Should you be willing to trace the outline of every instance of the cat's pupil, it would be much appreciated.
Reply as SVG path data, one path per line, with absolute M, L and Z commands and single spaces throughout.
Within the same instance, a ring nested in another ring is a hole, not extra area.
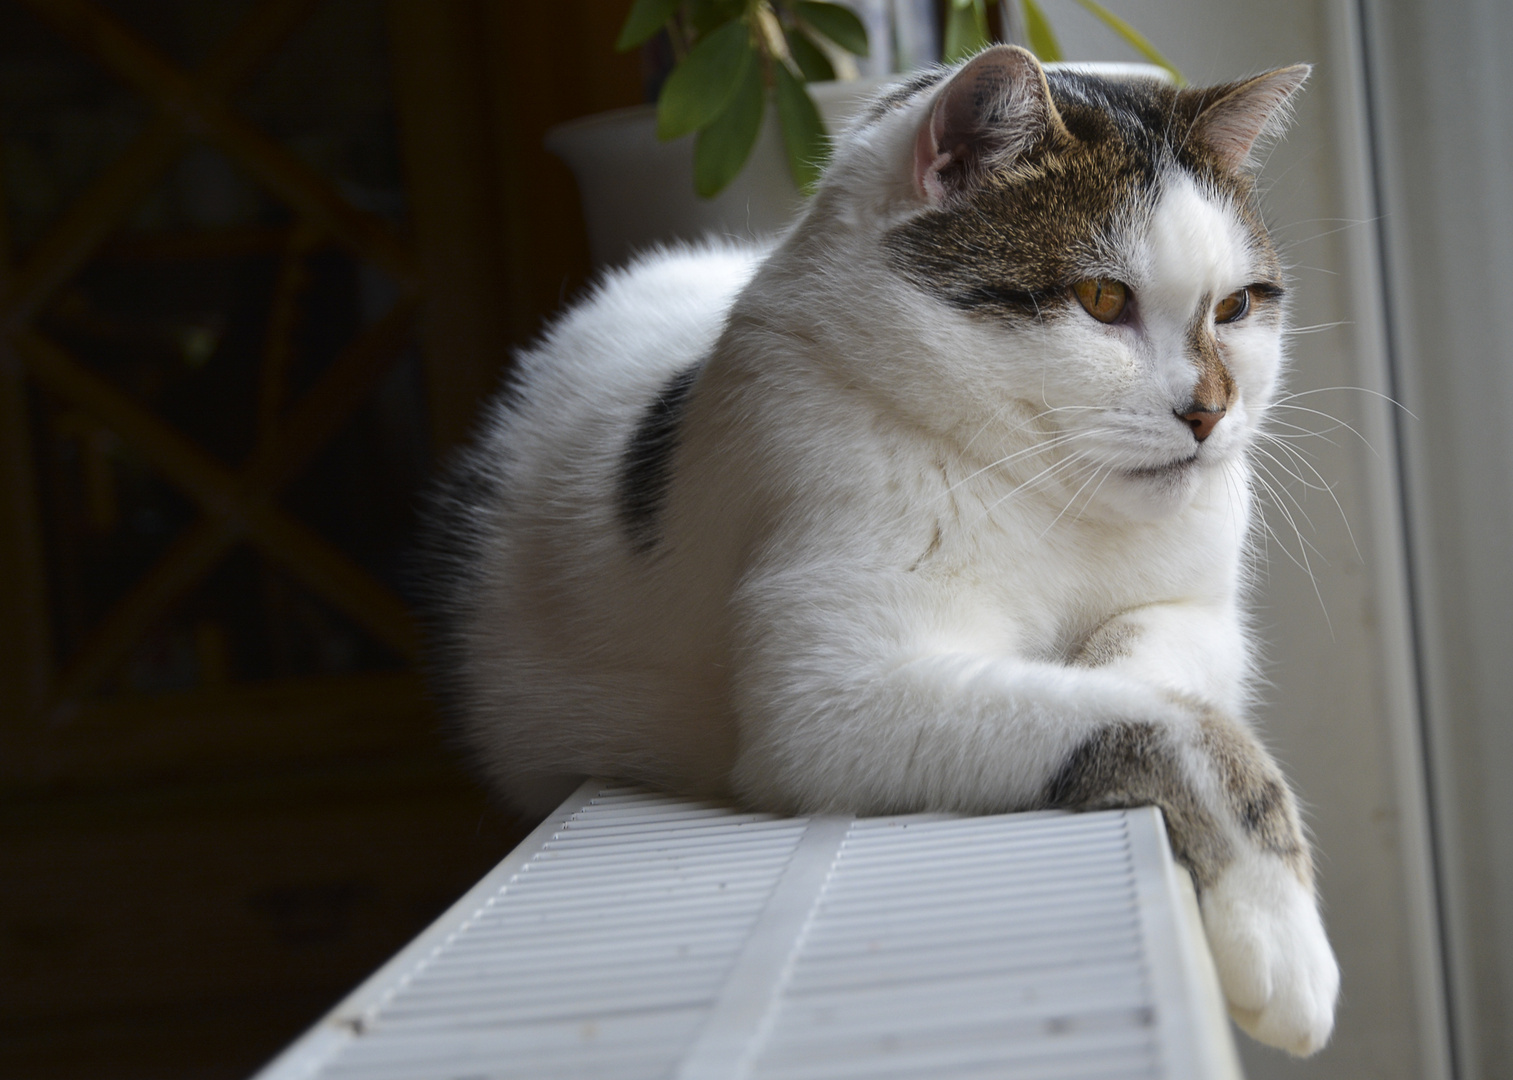
M 1233 322 L 1243 317 L 1248 312 L 1250 304 L 1250 294 L 1248 288 L 1243 288 L 1231 294 L 1220 301 L 1215 310 L 1215 321 L 1220 324 Z
M 1097 320 L 1106 323 L 1114 323 L 1124 314 L 1128 301 L 1128 288 L 1121 282 L 1108 278 L 1082 280 L 1074 284 L 1072 290 L 1084 309 Z

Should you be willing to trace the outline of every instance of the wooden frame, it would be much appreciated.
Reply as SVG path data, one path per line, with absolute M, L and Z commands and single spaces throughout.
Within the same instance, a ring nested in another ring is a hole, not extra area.
M 146 97 L 157 109 L 149 125 L 14 268 L 0 242 L 0 425 L 3 429 L 5 524 L 0 530 L 0 554 L 12 570 L 0 599 L 19 616 L 5 631 L 0 693 L 31 715 L 66 721 L 166 613 L 243 538 L 409 662 L 421 651 L 418 631 L 403 602 L 331 544 L 279 508 L 273 500 L 343 426 L 408 343 L 420 296 L 412 252 L 384 221 L 353 206 L 329 183 L 231 110 L 226 99 L 310 14 L 317 0 L 263 0 L 193 76 L 178 69 L 154 48 L 89 0 L 19 0 L 80 50 Z M 38 312 L 105 244 L 110 234 L 184 149 L 190 136 L 208 140 L 292 209 L 299 221 L 290 236 L 270 318 L 257 450 L 239 472 L 231 470 L 93 372 L 35 324 Z M 78 653 L 55 675 L 47 610 L 42 535 L 33 482 L 25 381 L 87 412 L 199 503 L 203 515 L 100 622 Z M 327 239 L 388 272 L 400 288 L 391 310 L 354 341 L 302 398 L 284 413 L 281 371 L 289 354 L 301 260 Z

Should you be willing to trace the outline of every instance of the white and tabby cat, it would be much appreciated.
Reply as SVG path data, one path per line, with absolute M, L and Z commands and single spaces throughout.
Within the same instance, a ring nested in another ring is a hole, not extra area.
M 593 773 L 730 796 L 769 810 L 865 812 L 1161 806 L 1176 854 L 1193 872 L 1220 977 L 1236 1018 L 1258 1038 L 1301 1054 L 1318 1050 L 1331 1032 L 1339 974 L 1317 910 L 1309 852 L 1289 788 L 1246 724 L 1254 664 L 1244 615 L 1244 551 L 1253 523 L 1247 453 L 1278 387 L 1285 282 L 1256 205 L 1250 159 L 1308 73 L 1300 66 L 1205 90 L 1042 69 L 1027 51 L 998 46 L 953 72 L 931 72 L 887 93 L 845 134 L 804 216 L 774 248 L 718 246 L 653 254 L 607 279 L 519 359 L 518 375 L 446 489 L 446 676 L 471 746 L 506 796 L 538 805 L 559 793 L 562 778 Z

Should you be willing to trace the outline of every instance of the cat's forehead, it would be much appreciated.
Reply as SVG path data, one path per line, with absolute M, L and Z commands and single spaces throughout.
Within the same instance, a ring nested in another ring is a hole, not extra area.
M 1186 171 L 1172 170 L 1163 179 L 1152 211 L 1123 237 L 1123 275 L 1141 291 L 1148 305 L 1179 311 L 1198 303 L 1206 304 L 1241 285 L 1262 282 L 1279 285 L 1275 256 L 1269 245 L 1258 246 L 1250 226 L 1224 194 L 1202 184 Z
M 1206 276 L 1276 275 L 1276 258 L 1257 210 L 1249 176 L 1220 168 L 1188 138 L 1193 119 L 1172 86 L 1149 78 L 1111 80 L 1067 70 L 1048 72 L 1052 98 L 1071 138 L 1046 139 L 1028 154 L 987 176 L 958 203 L 921 214 L 893 230 L 887 241 L 900 263 L 926 267 L 937 291 L 960 297 L 985 280 L 1034 294 L 1053 291 L 1092 273 L 1118 273 L 1135 263 L 1154 274 L 1204 264 Z

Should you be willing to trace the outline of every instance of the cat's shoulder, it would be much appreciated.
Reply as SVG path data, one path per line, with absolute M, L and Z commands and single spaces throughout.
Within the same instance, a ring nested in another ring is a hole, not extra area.
M 635 402 L 644 396 L 645 388 L 696 361 L 710 350 L 738 293 L 748 283 L 770 250 L 770 245 L 712 239 L 698 244 L 665 244 L 637 255 L 626 266 L 602 272 L 579 298 L 548 324 L 535 342 L 517 354 L 502 402 L 507 415 L 529 410 L 531 401 L 549 401 L 561 408 L 578 399 Z
M 726 308 L 771 251 L 771 244 L 712 238 L 698 243 L 676 243 L 660 245 L 637 255 L 626 266 L 606 271 L 595 281 L 583 303 L 574 305 L 548 336 L 548 340 L 581 324 L 611 319 L 619 326 L 647 321 L 663 322 L 669 314 Z

